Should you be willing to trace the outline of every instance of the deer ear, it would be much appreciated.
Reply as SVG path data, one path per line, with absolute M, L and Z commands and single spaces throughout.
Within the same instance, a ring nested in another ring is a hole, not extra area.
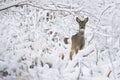
M 89 17 L 85 18 L 84 22 L 86 22 L 87 23 L 89 18 L 87 18 Z
M 81 20 L 77 17 L 76 16 L 76 21 L 79 23 Z

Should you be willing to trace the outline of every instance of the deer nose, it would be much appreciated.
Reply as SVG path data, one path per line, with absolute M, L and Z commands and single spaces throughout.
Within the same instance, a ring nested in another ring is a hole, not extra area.
M 81 29 L 84 29 L 84 27 L 81 27 Z

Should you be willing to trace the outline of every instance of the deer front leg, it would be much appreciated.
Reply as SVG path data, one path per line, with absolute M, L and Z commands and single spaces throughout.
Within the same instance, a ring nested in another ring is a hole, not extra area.
M 79 48 L 79 46 L 76 46 L 75 52 L 77 55 Z
M 70 55 L 70 60 L 72 60 L 72 57 L 75 51 L 76 50 L 71 50 Z
M 80 45 L 82 46 L 78 49 L 81 50 L 84 48 L 84 45 Z

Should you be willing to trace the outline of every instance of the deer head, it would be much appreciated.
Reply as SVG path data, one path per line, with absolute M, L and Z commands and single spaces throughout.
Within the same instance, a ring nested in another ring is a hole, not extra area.
M 84 21 L 80 20 L 77 16 L 76 19 L 77 23 L 78 21 L 79 27 L 79 33 L 82 28 L 84 31 L 85 27 L 85 26 L 88 21 L 88 17 L 83 20 Z

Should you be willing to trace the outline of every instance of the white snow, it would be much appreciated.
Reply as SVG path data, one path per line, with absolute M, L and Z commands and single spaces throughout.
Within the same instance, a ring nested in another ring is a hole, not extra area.
M 0 80 L 120 80 L 120 36 L 120 0 L 4 0 L 0 2 Z M 71 37 L 78 32 L 79 27 L 76 21 L 75 22 L 76 16 L 83 20 L 84 18 L 88 17 L 89 19 L 86 25 L 85 34 L 85 42 L 86 42 L 84 50 L 79 51 L 77 55 L 73 55 L 73 59 L 72 62 L 69 58 L 69 55 L 71 47 Z M 6 8 L 13 5 L 18 5 L 16 4 L 23 5 L 18 7 L 14 6 L 4 10 Z M 68 38 L 68 44 L 64 44 L 64 38 Z M 64 54 L 64 60 L 61 59 Z M 6 76 L 4 75 L 7 71 Z

